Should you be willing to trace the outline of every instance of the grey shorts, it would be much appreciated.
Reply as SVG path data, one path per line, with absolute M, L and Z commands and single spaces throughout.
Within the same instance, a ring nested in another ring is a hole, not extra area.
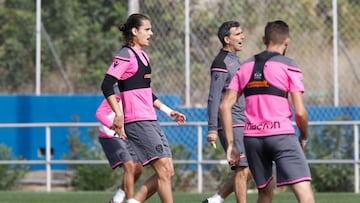
M 248 160 L 251 171 L 257 186 L 257 188 L 265 188 L 273 178 L 273 163 L 275 163 L 277 181 L 277 186 L 289 185 L 304 181 L 311 181 L 311 176 L 310 171 L 303 151 L 301 147 L 297 136 L 293 134 L 289 134 L 287 135 L 281 135 L 258 137 L 244 137 L 244 141 L 247 153 Z
M 157 121 L 140 121 L 136 122 L 128 123 L 124 125 L 126 134 L 128 138 L 128 140 L 135 152 L 140 161 L 144 166 L 150 164 L 151 162 L 160 158 L 166 158 L 164 157 L 172 158 L 171 150 L 167 140 Z
M 239 152 L 242 153 L 247 157 L 246 154 L 243 137 L 244 139 L 243 132 L 244 127 L 233 127 L 234 138 L 235 144 Z M 223 129 L 218 131 L 218 136 L 220 140 L 222 146 L 226 154 L 227 148 L 227 144 Z M 242 167 L 244 167 L 248 166 L 248 162 L 246 158 L 240 161 L 238 165 Z M 234 169 L 233 167 L 232 169 Z
M 121 167 L 125 162 L 131 161 L 138 162 L 138 159 L 135 152 L 132 148 L 129 142 L 121 139 L 119 137 L 107 138 L 100 138 L 99 136 L 99 140 L 105 154 L 112 169 L 113 168 L 114 169 L 119 166 Z

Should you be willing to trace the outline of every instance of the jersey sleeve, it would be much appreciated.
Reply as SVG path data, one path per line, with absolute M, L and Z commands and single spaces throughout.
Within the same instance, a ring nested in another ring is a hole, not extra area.
M 218 120 L 219 108 L 222 97 L 222 93 L 226 87 L 226 82 L 228 75 L 228 70 L 225 68 L 212 68 L 211 71 L 211 79 L 209 92 L 207 109 L 208 123 L 208 131 L 217 131 L 218 125 Z
M 230 89 L 241 93 L 242 91 L 240 83 L 240 71 L 237 71 L 236 73 L 229 84 L 228 89 Z
M 289 79 L 289 91 L 292 92 L 304 92 L 303 77 L 301 69 L 300 69 L 294 62 L 290 64 L 292 65 L 288 67 L 287 71 Z
M 119 80 L 123 80 L 128 78 L 135 74 L 138 68 L 138 64 L 135 55 L 131 52 L 129 48 L 124 47 L 114 56 L 112 62 L 108 68 L 107 72 L 106 73 L 118 79 Z
M 113 112 L 110 105 L 109 104 L 106 99 L 104 99 L 99 106 L 96 111 L 95 117 L 100 123 L 108 128 L 110 128 L 112 125 L 113 120 L 109 119 L 112 117 L 110 116 Z M 116 98 L 118 102 L 120 101 L 120 97 L 118 95 Z

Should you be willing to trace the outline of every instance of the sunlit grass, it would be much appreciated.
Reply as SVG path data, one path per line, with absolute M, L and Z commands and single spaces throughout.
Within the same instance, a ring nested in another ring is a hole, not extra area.
M 98 192 L 100 191 L 92 192 L 33 192 L 11 191 L 0 191 L 0 202 L 3 203 L 72 203 L 90 203 L 94 202 L 99 203 L 107 203 L 113 194 L 112 192 Z M 360 203 L 360 194 L 350 193 L 315 193 L 316 201 L 318 203 L 338 203 L 342 202 L 351 203 Z M 195 193 L 180 193 L 176 192 L 173 194 L 175 203 L 198 203 L 208 196 L 212 195 L 212 193 L 205 193 L 201 194 Z M 275 194 L 273 202 L 280 203 L 286 203 L 297 202 L 292 192 L 286 192 L 284 193 L 279 193 Z M 151 203 L 159 203 L 160 201 L 159 197 L 155 195 L 146 202 Z M 257 194 L 248 194 L 248 202 L 256 202 Z M 235 202 L 235 198 L 233 194 L 227 198 L 225 202 Z

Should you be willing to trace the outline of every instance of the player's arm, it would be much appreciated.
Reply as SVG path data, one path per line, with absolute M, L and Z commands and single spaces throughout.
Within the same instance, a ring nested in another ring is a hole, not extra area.
M 231 110 L 233 106 L 236 102 L 240 95 L 237 91 L 229 89 L 228 89 L 220 105 L 220 118 L 221 122 L 225 135 L 227 142 L 228 145 L 234 144 L 234 139 L 232 125 L 232 115 Z
M 118 80 L 118 79 L 111 75 L 107 74 L 106 74 L 103 80 L 101 87 L 103 94 L 106 99 L 111 107 L 116 116 L 123 116 L 123 113 L 121 109 L 118 104 L 113 86 Z
M 103 94 L 115 115 L 115 117 L 113 123 L 112 128 L 116 133 L 116 134 L 120 135 L 124 133 L 121 130 L 123 126 L 123 114 L 122 110 L 118 104 L 114 90 L 113 85 L 119 80 L 113 76 L 112 75 L 106 74 L 103 80 L 101 87 Z
M 292 102 L 294 107 L 295 119 L 296 124 L 300 132 L 300 136 L 301 146 L 304 148 L 306 146 L 306 142 L 308 137 L 308 114 L 303 101 L 303 93 L 301 92 L 292 92 L 290 93 Z
M 98 121 L 103 125 L 109 128 L 112 126 L 112 119 L 111 121 L 108 117 L 108 114 L 112 112 L 111 108 L 107 102 L 107 101 L 108 100 L 104 99 L 99 106 L 96 111 L 95 116 Z
M 231 111 L 232 107 L 240 96 L 240 93 L 234 90 L 228 89 L 220 105 L 220 118 L 225 135 L 226 140 L 228 145 L 227 154 L 227 159 L 229 163 L 230 166 L 235 166 L 238 162 L 240 159 L 240 155 L 235 145 L 233 132 L 232 125 L 232 115 Z
M 218 120 L 219 112 L 219 108 L 221 100 L 222 92 L 226 83 L 227 76 L 228 74 L 226 69 L 222 69 L 225 71 L 217 71 L 211 70 L 211 78 L 209 91 L 207 109 L 208 131 L 207 137 L 207 141 L 214 147 L 216 146 L 215 144 L 217 137 Z

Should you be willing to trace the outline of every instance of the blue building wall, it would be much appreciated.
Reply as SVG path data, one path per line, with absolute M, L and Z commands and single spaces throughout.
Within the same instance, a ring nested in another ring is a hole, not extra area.
M 94 114 L 97 107 L 103 99 L 103 95 L 75 95 L 71 96 L 55 95 L 34 96 L 28 95 L 22 95 L 18 96 L 0 96 L 0 105 L 4 107 L 0 116 L 0 123 L 11 123 L 72 122 L 76 121 L 83 122 L 96 122 Z M 45 148 L 45 129 L 41 128 L 0 128 L 0 144 L 4 144 L 12 149 L 13 156 L 16 157 L 20 156 L 25 159 L 32 160 L 42 160 L 46 158 L 39 155 L 39 149 Z M 360 107 L 315 107 L 311 106 L 307 107 L 310 121 L 320 121 L 333 120 L 345 117 L 350 120 L 360 120 Z M 181 108 L 181 97 L 177 95 L 157 95 L 160 99 L 169 106 L 184 113 L 187 117 L 187 122 L 196 121 L 206 122 L 206 108 Z M 65 154 L 69 154 L 68 137 L 72 130 L 68 128 L 51 128 L 51 144 L 54 153 L 52 158 L 56 160 L 61 159 Z M 184 144 L 192 151 L 192 155 L 196 157 L 196 152 L 197 140 L 196 136 L 190 136 L 187 140 L 182 139 L 182 134 L 196 135 L 197 131 L 196 127 L 187 127 L 185 133 L 183 128 L 172 128 L 164 127 L 165 134 L 171 133 L 179 135 L 169 137 L 169 143 L 187 142 Z M 166 122 L 171 120 L 165 115 L 158 112 L 158 120 L 161 122 Z M 81 139 L 84 143 L 89 142 L 89 136 L 83 136 L 87 134 L 85 127 L 79 131 L 83 131 Z M 206 145 L 206 126 L 203 130 L 204 137 L 203 141 Z M 32 166 L 31 169 L 44 169 L 44 166 Z M 64 166 L 59 165 L 53 168 L 64 169 Z

